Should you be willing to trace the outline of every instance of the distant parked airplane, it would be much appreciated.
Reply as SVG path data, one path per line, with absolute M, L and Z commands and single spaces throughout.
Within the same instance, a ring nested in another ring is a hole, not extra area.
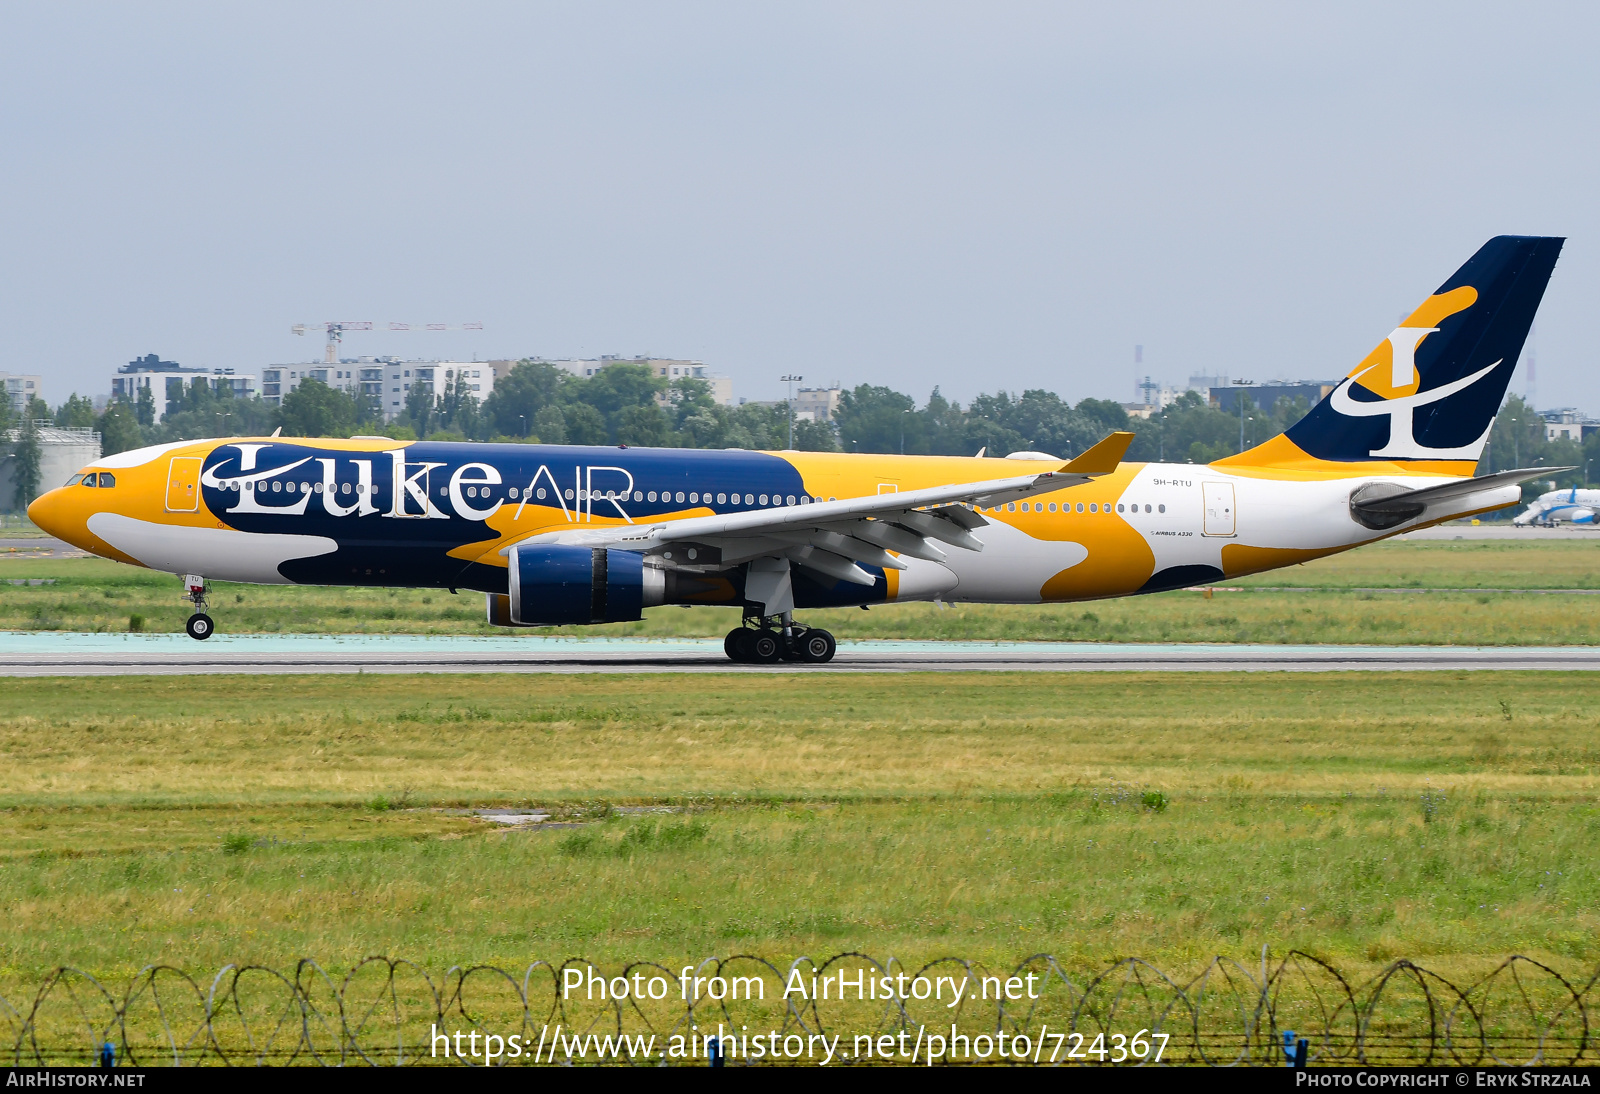
M 1009 459 L 398 441 L 382 437 L 335 440 L 270 437 L 180 442 L 106 456 L 32 503 L 28 515 L 41 528 L 94 554 L 181 575 L 196 610 L 187 627 L 195 639 L 211 635 L 206 581 L 472 589 L 486 593 L 488 620 L 505 627 L 592 624 L 639 619 L 645 607 L 663 604 L 727 605 L 743 614 L 724 646 L 734 661 L 828 661 L 834 637 L 795 619 L 795 609 L 931 600 L 1001 603 L 1069 602 L 1189 587 L 1307 561 L 1415 528 L 1515 504 L 1521 482 L 1553 473 L 1550 467 L 1472 476 L 1564 240 L 1508 236 L 1491 239 L 1302 419 L 1281 436 L 1209 465 L 1122 463 L 1133 434 L 1115 433 L 1070 462 L 1030 452 Z
M 1596 522 L 1596 513 L 1600 511 L 1600 489 L 1587 489 L 1570 488 L 1546 492 L 1513 520 L 1515 526 L 1550 526 L 1561 523 L 1569 523 L 1581 526 L 1594 526 Z

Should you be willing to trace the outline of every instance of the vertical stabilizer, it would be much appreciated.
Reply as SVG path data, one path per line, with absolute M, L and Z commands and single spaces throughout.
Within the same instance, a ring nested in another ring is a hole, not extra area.
M 1480 456 L 1564 241 L 1561 237 L 1502 236 L 1491 239 L 1399 326 L 1298 423 L 1281 436 L 1217 464 L 1234 467 L 1296 467 L 1336 470 L 1336 465 L 1364 465 L 1347 470 L 1377 470 L 1371 464 L 1399 464 L 1409 473 L 1471 475 Z

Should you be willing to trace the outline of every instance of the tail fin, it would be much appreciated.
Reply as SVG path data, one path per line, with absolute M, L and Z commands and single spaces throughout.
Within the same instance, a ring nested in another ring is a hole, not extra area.
M 1218 461 L 1218 466 L 1329 469 L 1329 465 L 1361 465 L 1347 470 L 1370 471 L 1374 463 L 1398 464 L 1406 472 L 1470 476 L 1480 456 L 1564 240 L 1560 237 L 1499 236 L 1491 239 L 1300 421 L 1284 434 L 1237 456 Z

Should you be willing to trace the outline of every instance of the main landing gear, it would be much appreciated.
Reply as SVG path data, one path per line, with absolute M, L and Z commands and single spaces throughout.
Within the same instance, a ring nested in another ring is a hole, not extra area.
M 213 619 L 206 613 L 207 603 L 207 591 L 204 578 L 197 575 L 185 575 L 183 579 L 185 584 L 185 596 L 193 604 L 195 611 L 186 622 L 186 632 L 192 639 L 205 640 L 213 634 L 215 627 Z
M 830 662 L 836 651 L 836 641 L 828 631 L 794 623 L 790 613 L 775 617 L 748 616 L 741 626 L 729 632 L 725 638 L 724 649 L 730 660 L 738 663 L 757 664 L 784 661 L 820 664 Z

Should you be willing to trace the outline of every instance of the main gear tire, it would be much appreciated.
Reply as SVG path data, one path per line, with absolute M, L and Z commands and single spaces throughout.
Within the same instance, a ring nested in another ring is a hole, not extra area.
M 797 643 L 802 659 L 808 663 L 821 664 L 831 661 L 835 655 L 837 646 L 835 638 L 829 632 L 819 629 L 810 629 L 800 636 Z
M 214 632 L 214 622 L 210 616 L 204 613 L 195 613 L 189 617 L 186 623 L 186 632 L 191 638 L 202 641 L 209 638 Z
M 725 638 L 725 651 L 731 660 L 737 663 L 752 663 L 754 659 L 752 648 L 755 632 L 747 628 L 742 627 L 733 629 Z
M 748 639 L 749 662 L 754 663 L 772 663 L 780 660 L 783 650 L 783 640 L 781 634 L 774 631 L 763 629 L 763 630 L 747 632 L 752 636 Z

